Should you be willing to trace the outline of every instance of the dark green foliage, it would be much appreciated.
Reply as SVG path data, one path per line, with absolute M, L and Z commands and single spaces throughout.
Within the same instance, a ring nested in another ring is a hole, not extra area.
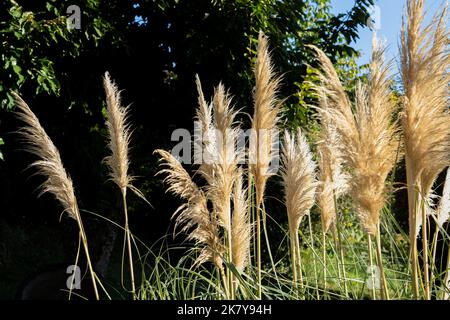
M 158 179 L 153 179 L 157 168 L 156 160 L 151 154 L 156 147 L 169 149 L 175 144 L 169 140 L 175 128 L 193 129 L 192 121 L 196 105 L 195 74 L 200 75 L 207 99 L 211 96 L 213 87 L 221 81 L 230 89 L 238 108 L 252 112 L 253 67 L 258 31 L 268 34 L 277 72 L 284 74 L 280 97 L 286 99 L 287 125 L 308 124 L 311 114 L 307 109 L 308 97 L 302 96 L 304 80 L 307 73 L 306 63 L 315 64 L 304 44 L 314 44 L 324 49 L 336 61 L 350 61 L 345 66 L 354 63 L 355 52 L 349 43 L 356 38 L 358 29 L 367 19 L 366 8 L 373 0 L 357 0 L 350 12 L 334 16 L 327 0 L 194 0 L 86 0 L 76 1 L 82 12 L 81 30 L 67 30 L 66 11 L 73 1 L 34 1 L 0 0 L 0 102 L 0 145 L 5 161 L 0 161 L 0 201 L 2 208 L 0 223 L 18 226 L 32 222 L 38 224 L 50 223 L 55 233 L 74 242 L 69 252 L 76 250 L 76 237 L 63 231 L 72 222 L 64 219 L 56 225 L 60 210 L 52 199 L 45 196 L 37 201 L 33 191 L 41 181 L 37 177 L 29 178 L 31 171 L 23 171 L 33 159 L 18 150 L 23 146 L 11 132 L 18 129 L 19 124 L 8 110 L 13 106 L 9 91 L 18 91 L 29 104 L 59 149 L 67 171 L 72 175 L 80 207 L 111 218 L 115 194 L 107 181 L 106 171 L 101 162 L 107 153 L 103 112 L 104 98 L 101 77 L 107 70 L 123 91 L 123 105 L 131 104 L 130 121 L 135 129 L 132 140 L 131 174 L 138 177 L 135 183 L 149 199 L 153 208 L 130 195 L 130 228 L 139 236 L 150 243 L 168 232 L 169 218 L 177 206 L 173 199 L 165 195 Z M 105 222 L 83 212 L 89 237 L 92 233 L 92 245 L 98 244 Z M 8 272 L 5 261 L 0 273 Z

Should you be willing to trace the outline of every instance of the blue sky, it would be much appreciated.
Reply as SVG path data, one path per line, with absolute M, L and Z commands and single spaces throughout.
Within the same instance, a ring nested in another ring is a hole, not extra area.
M 401 25 L 401 20 L 406 0 L 377 0 L 376 3 L 380 9 L 380 28 L 377 32 L 378 37 L 385 40 L 388 46 L 387 58 L 390 59 L 398 57 L 398 48 Z M 353 45 L 356 49 L 361 50 L 363 55 L 359 61 L 361 63 L 367 63 L 370 58 L 371 49 L 372 33 L 368 28 L 360 29 L 360 39 Z M 353 6 L 355 0 L 331 0 L 332 7 L 334 13 L 342 13 L 348 10 Z M 426 7 L 429 11 L 430 14 L 435 12 L 447 0 L 428 0 L 426 3 Z

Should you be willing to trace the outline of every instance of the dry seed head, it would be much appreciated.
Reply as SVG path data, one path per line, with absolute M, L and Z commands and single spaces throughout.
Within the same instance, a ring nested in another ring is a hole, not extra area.
M 251 233 L 251 226 L 248 214 L 247 191 L 243 186 L 243 171 L 240 167 L 238 171 L 237 177 L 235 181 L 233 193 L 233 206 L 232 229 L 232 254 L 233 262 L 237 269 L 241 272 L 244 270 L 248 263 L 248 259 L 250 247 Z
M 287 209 L 290 232 L 293 234 L 297 232 L 300 224 L 303 217 L 308 214 L 314 203 L 314 199 L 317 186 L 315 171 L 316 166 L 309 148 L 308 142 L 299 129 L 296 134 L 292 135 L 288 132 L 285 133 L 284 142 L 282 150 L 282 164 L 281 171 L 285 192 L 285 202 Z
M 349 177 L 347 173 L 343 171 L 343 156 L 340 143 L 340 139 L 337 130 L 334 125 L 332 120 L 326 111 L 328 107 L 328 101 L 325 93 L 321 92 L 319 96 L 319 105 L 318 112 L 320 120 L 320 127 L 319 140 L 317 145 L 319 174 L 318 176 L 319 182 L 317 196 L 317 203 L 320 209 L 321 213 L 322 226 L 323 232 L 327 233 L 336 218 L 336 212 L 335 201 L 346 192 L 348 191 L 348 183 Z
M 111 152 L 111 155 L 105 158 L 106 163 L 110 171 L 110 177 L 117 185 L 121 190 L 126 190 L 126 188 L 130 186 L 132 179 L 128 174 L 129 160 L 128 155 L 129 149 L 130 135 L 131 135 L 129 126 L 127 122 L 128 113 L 128 109 L 121 106 L 121 102 L 120 93 L 117 86 L 110 78 L 109 73 L 105 73 L 104 80 L 104 87 L 106 95 L 107 109 L 107 125 L 109 137 L 108 145 Z
M 267 37 L 260 31 L 258 42 L 257 57 L 255 68 L 255 79 L 256 83 L 254 91 L 254 112 L 252 120 L 252 127 L 255 137 L 253 155 L 255 162 L 252 166 L 251 170 L 255 180 L 256 196 L 257 207 L 262 203 L 265 188 L 267 180 L 271 174 L 269 169 L 271 160 L 273 155 L 272 137 L 271 132 L 277 128 L 277 124 L 279 117 L 280 105 L 276 98 L 277 93 L 281 78 L 275 76 L 268 47 Z
M 38 173 L 46 178 L 45 182 L 40 187 L 40 196 L 44 193 L 51 193 L 60 202 L 65 212 L 72 218 L 76 220 L 80 219 L 78 207 L 71 178 L 68 175 L 64 167 L 58 150 L 41 125 L 38 119 L 28 106 L 17 94 L 13 93 L 16 102 L 17 110 L 16 114 L 20 120 L 24 122 L 25 126 L 18 131 L 23 138 L 26 144 L 26 150 L 40 158 L 30 166 L 36 168 Z
M 385 183 L 387 176 L 393 167 L 398 156 L 397 152 L 399 144 L 398 130 L 396 124 L 393 120 L 394 104 L 391 98 L 389 70 L 389 66 L 384 63 L 383 56 L 384 49 L 375 44 L 372 58 L 370 79 L 367 85 L 359 84 L 356 89 L 355 108 L 353 113 L 350 102 L 331 62 L 320 49 L 313 47 L 317 54 L 323 70 L 319 73 L 322 84 L 318 91 L 325 95 L 327 100 L 327 105 L 323 110 L 324 114 L 332 120 L 338 132 L 342 154 L 345 165 L 349 167 L 351 174 L 349 182 L 358 217 L 364 229 L 370 234 L 375 234 L 378 226 L 380 212 L 385 202 Z
M 447 20 L 447 8 L 435 16 L 430 24 L 424 25 L 424 0 L 408 0 L 407 5 L 406 18 L 403 22 L 401 37 L 401 72 L 405 95 L 402 116 L 402 124 L 407 163 L 410 174 L 409 188 L 411 196 L 417 190 L 425 203 L 431 203 L 433 185 L 437 177 L 450 163 L 450 112 L 448 105 L 449 62 L 448 45 L 449 33 L 446 26 Z M 414 217 L 413 200 L 410 198 L 410 233 L 418 234 L 421 222 L 421 214 Z M 416 224 L 412 225 L 415 219 Z
M 154 150 L 161 158 L 165 167 L 157 174 L 166 174 L 167 176 L 164 181 L 168 184 L 168 191 L 178 196 L 185 201 L 176 211 L 172 218 L 176 216 L 176 220 L 175 230 L 179 225 L 181 228 L 181 232 L 188 234 L 187 238 L 196 242 L 196 244 L 201 246 L 200 253 L 195 264 L 201 264 L 207 261 L 212 261 L 217 267 L 222 268 L 222 256 L 224 252 L 224 247 L 221 242 L 217 221 L 209 212 L 207 205 L 207 199 L 204 193 L 192 180 L 190 176 L 182 166 L 180 162 L 168 152 L 163 150 Z

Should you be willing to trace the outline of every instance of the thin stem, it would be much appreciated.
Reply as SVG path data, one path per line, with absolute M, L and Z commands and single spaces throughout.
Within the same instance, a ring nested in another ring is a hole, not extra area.
M 126 193 L 126 187 L 121 189 L 123 204 L 124 215 L 125 221 L 125 231 L 127 246 L 128 255 L 130 271 L 131 284 L 132 288 L 132 292 L 133 300 L 136 300 L 136 290 L 135 286 L 134 269 L 131 242 L 129 225 L 127 208 Z
M 75 266 L 78 266 L 79 254 L 80 254 L 81 244 L 81 234 L 79 234 L 79 238 L 77 252 L 75 262 Z M 71 284 L 69 289 L 69 293 L 68 300 L 71 300 L 71 298 L 73 287 L 73 281 L 71 281 Z
M 448 300 L 450 297 L 450 246 L 449 246 L 447 255 L 447 259 L 446 274 L 444 278 L 443 289 L 443 291 L 441 299 L 444 300 Z
M 256 264 L 257 268 L 257 295 L 258 299 L 262 299 L 262 293 L 261 272 L 261 226 L 260 205 L 257 200 L 256 213 L 256 239 L 257 244 L 256 253 L 257 260 Z
M 373 300 L 376 300 L 376 291 L 375 280 L 373 274 L 373 264 L 372 247 L 372 243 L 371 236 L 372 235 L 368 234 L 368 247 L 369 263 L 371 274 L 370 276 L 372 281 L 372 294 Z
M 336 255 L 337 267 L 338 275 L 338 279 L 340 288 L 342 288 L 341 283 L 342 283 L 341 264 L 340 259 L 340 254 L 338 242 L 337 230 L 336 225 L 336 220 L 332 225 L 332 229 L 333 239 Z
M 276 268 L 272 253 L 268 236 L 267 225 L 267 213 L 266 211 L 264 201 L 262 204 L 262 214 L 263 230 L 265 238 L 267 248 L 270 261 L 271 261 L 271 266 L 274 274 L 277 281 L 278 286 L 280 282 L 278 276 L 276 269 Z M 279 285 L 279 289 L 282 290 L 280 286 Z
M 326 232 L 323 231 L 322 234 L 322 244 L 323 252 L 322 250 L 323 268 L 323 282 L 324 298 L 326 293 L 327 287 L 327 275 L 326 270 L 327 272 L 327 267 L 326 256 L 327 258 L 326 251 Z
M 381 279 L 382 298 L 386 300 L 390 300 L 388 289 L 382 258 L 381 246 L 381 242 L 380 233 L 381 235 L 380 229 L 380 225 L 378 222 L 378 225 L 376 237 L 376 249 L 378 266 L 380 271 Z
M 296 252 L 296 247 L 295 240 L 292 234 L 290 236 L 291 262 L 293 277 L 293 284 L 294 290 L 298 295 L 298 278 L 297 271 Z
M 295 243 L 296 257 L 297 270 L 299 283 L 300 285 L 300 289 L 304 288 L 303 287 L 302 264 L 300 251 L 300 247 L 298 231 L 296 229 L 293 235 Z
M 411 161 L 410 157 L 406 154 L 405 160 L 407 181 L 408 201 L 409 227 L 410 252 L 411 266 L 412 273 L 411 274 L 412 279 L 411 279 L 414 296 L 416 300 L 419 299 L 418 267 L 417 261 L 418 261 L 417 245 L 416 236 L 416 229 L 417 219 L 416 215 L 417 211 L 416 203 L 417 199 L 417 195 L 415 189 L 413 175 L 411 167 Z
M 348 290 L 346 278 L 345 262 L 341 236 L 341 230 L 340 226 L 339 217 L 336 211 L 336 217 L 335 221 L 336 221 L 337 241 L 340 258 L 341 263 L 343 280 L 344 286 L 345 296 L 348 297 Z M 337 204 L 336 196 L 334 194 L 335 208 L 337 208 L 336 204 Z
M 232 247 L 232 232 L 231 227 L 232 229 L 231 222 L 231 216 L 230 216 L 228 228 L 228 240 L 229 262 L 232 263 L 233 263 Z M 232 301 L 234 298 L 235 289 L 234 286 L 234 277 L 232 272 L 230 270 L 229 274 L 229 278 L 230 298 Z
M 252 227 L 254 224 L 255 219 L 254 210 L 254 203 L 253 186 L 254 186 L 251 172 L 249 172 L 248 175 L 248 208 L 249 212 L 248 212 Z M 248 250 L 248 260 L 249 266 L 248 266 L 250 270 L 253 270 L 252 266 L 254 265 L 253 261 L 252 260 L 251 250 Z M 256 246 L 255 241 L 255 237 L 252 237 L 252 242 L 253 248 L 254 250 Z M 253 227 L 252 228 L 254 231 Z
M 318 275 L 316 261 L 315 257 L 313 257 L 313 266 L 315 277 L 316 291 L 317 299 L 319 299 L 320 298 L 318 280 Z M 312 229 L 311 216 L 312 215 L 308 214 L 308 221 L 310 238 L 311 246 L 313 253 L 313 255 L 315 255 L 314 244 Z
M 436 228 L 433 236 L 432 245 L 431 243 L 432 249 L 432 256 L 433 266 L 431 267 L 430 274 L 431 272 L 430 276 L 431 282 L 435 283 L 435 274 L 434 274 L 436 267 L 436 263 L 437 245 L 439 233 L 440 232 L 439 229 L 440 228 L 438 224 L 436 224 Z
M 424 271 L 425 293 L 425 299 L 430 301 L 431 297 L 430 289 L 429 274 L 428 249 L 428 245 L 427 226 L 428 226 L 424 200 L 420 196 L 420 205 L 422 217 L 422 235 L 423 255 Z
M 224 268 L 222 267 L 218 267 L 220 273 L 222 278 L 225 294 L 227 299 L 231 298 L 230 297 L 229 289 L 228 286 L 228 282 L 227 277 L 224 271 Z
M 96 298 L 96 300 L 99 300 L 99 296 L 96 281 L 95 273 L 93 269 L 90 257 L 87 238 L 84 229 L 83 225 L 80 218 L 79 212 L 77 211 L 76 213 L 78 218 L 77 221 L 79 228 L 80 233 L 86 257 L 89 270 L 89 271 L 91 275 L 91 279 L 93 286 L 94 291 Z

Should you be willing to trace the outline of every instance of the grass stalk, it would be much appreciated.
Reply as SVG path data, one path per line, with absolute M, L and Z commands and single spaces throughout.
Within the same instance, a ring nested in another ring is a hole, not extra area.
M 378 227 L 376 237 L 376 250 L 378 266 L 380 273 L 381 279 L 381 287 L 382 299 L 387 300 L 391 299 L 390 298 L 388 289 L 388 285 L 386 279 L 384 267 L 382 259 L 381 244 L 381 239 L 380 224 L 378 224 Z
M 134 267 L 132 249 L 130 232 L 128 214 L 126 195 L 126 188 L 122 188 L 121 190 L 123 206 L 124 214 L 124 225 L 126 241 L 128 258 L 129 262 L 130 273 L 131 289 L 133 300 L 136 300 L 137 296 L 136 295 L 136 291 L 134 271 Z
M 256 210 L 256 250 L 255 254 L 256 258 L 257 280 L 257 295 L 258 299 L 262 299 L 262 278 L 261 280 L 262 275 L 261 270 L 262 270 L 261 261 L 261 222 L 260 205 L 261 204 L 257 203 Z
M 422 219 L 422 244 L 423 248 L 424 280 L 424 292 L 426 301 L 431 299 L 431 298 L 429 275 L 429 270 L 428 241 L 428 237 L 427 233 L 428 223 L 427 224 L 428 219 L 426 214 L 425 203 L 420 196 L 420 204 Z
M 408 199 L 409 221 L 410 227 L 409 233 L 410 249 L 411 271 L 411 279 L 412 287 L 415 299 L 419 299 L 419 292 L 418 269 L 418 261 L 417 242 L 416 238 L 417 218 L 416 212 L 417 200 L 417 194 L 413 185 L 412 171 L 410 164 L 411 160 L 406 154 L 405 159 L 406 168 L 407 184 Z
M 88 243 L 74 190 L 73 184 L 63 165 L 60 154 L 58 150 L 40 123 L 39 120 L 26 103 L 17 94 L 13 93 L 18 110 L 16 114 L 25 124 L 25 127 L 19 132 L 27 145 L 27 151 L 40 158 L 30 166 L 37 168 L 37 172 L 46 178 L 45 182 L 40 186 L 41 194 L 48 193 L 52 194 L 62 205 L 66 214 L 71 218 L 76 220 L 84 249 L 96 299 L 99 300 L 99 296 L 97 288 L 96 277 L 91 261 Z
M 344 252 L 342 244 L 341 232 L 341 228 L 339 220 L 339 215 L 336 215 L 335 226 L 335 230 L 337 235 L 336 239 L 337 243 L 337 249 L 339 254 L 338 263 L 339 271 L 342 275 L 342 280 L 344 287 L 344 292 L 346 297 L 348 297 L 348 288 L 346 279 L 345 260 L 344 256 Z M 335 205 L 336 203 L 337 202 L 335 198 Z
M 317 270 L 316 257 L 314 246 L 313 232 L 311 218 L 310 213 L 308 216 L 308 222 L 310 238 L 310 242 L 311 248 L 313 252 L 313 266 L 314 274 L 316 289 L 316 296 L 319 301 L 320 298 L 319 287 L 318 280 L 319 278 Z
M 296 254 L 295 261 L 297 270 L 299 286 L 299 291 L 303 289 L 303 282 L 302 265 L 301 252 L 300 248 L 299 235 L 297 231 L 293 236 L 294 236 L 295 248 Z
M 371 236 L 372 235 L 368 234 L 368 249 L 369 261 L 370 273 L 371 271 L 370 277 L 372 281 L 372 286 L 371 291 L 373 300 L 376 300 L 376 287 L 375 278 L 373 274 L 373 266 L 374 266 L 373 262 L 372 245 L 372 241 Z
M 231 218 L 230 221 L 227 232 L 228 251 L 228 255 L 229 261 L 231 264 L 233 260 L 232 247 L 232 235 L 231 222 Z M 230 293 L 229 297 L 232 301 L 233 300 L 235 299 L 234 294 L 235 296 L 235 289 L 234 276 L 232 271 L 227 268 L 228 273 L 229 285 L 229 291 Z
M 267 213 L 266 211 L 264 201 L 262 204 L 262 210 L 263 208 L 262 214 L 263 230 L 267 248 L 269 257 L 271 263 L 271 267 L 277 283 L 278 284 L 280 283 L 276 269 L 276 266 L 273 257 L 269 239 L 268 235 L 267 224 Z M 280 289 L 281 291 L 281 286 Z
M 322 232 L 322 251 L 323 269 L 323 285 L 324 297 L 327 291 L 327 263 L 326 259 L 327 259 L 326 240 L 326 232 Z
M 298 294 L 299 285 L 297 271 L 298 273 L 297 263 L 296 258 L 297 260 L 297 255 L 296 244 L 295 239 L 291 236 L 290 235 L 290 240 L 291 262 L 293 278 L 293 287 L 295 294 Z
M 449 300 L 450 298 L 450 247 L 449 245 L 447 256 L 447 260 L 446 271 L 445 273 L 442 291 L 442 294 L 440 298 L 443 300 Z

